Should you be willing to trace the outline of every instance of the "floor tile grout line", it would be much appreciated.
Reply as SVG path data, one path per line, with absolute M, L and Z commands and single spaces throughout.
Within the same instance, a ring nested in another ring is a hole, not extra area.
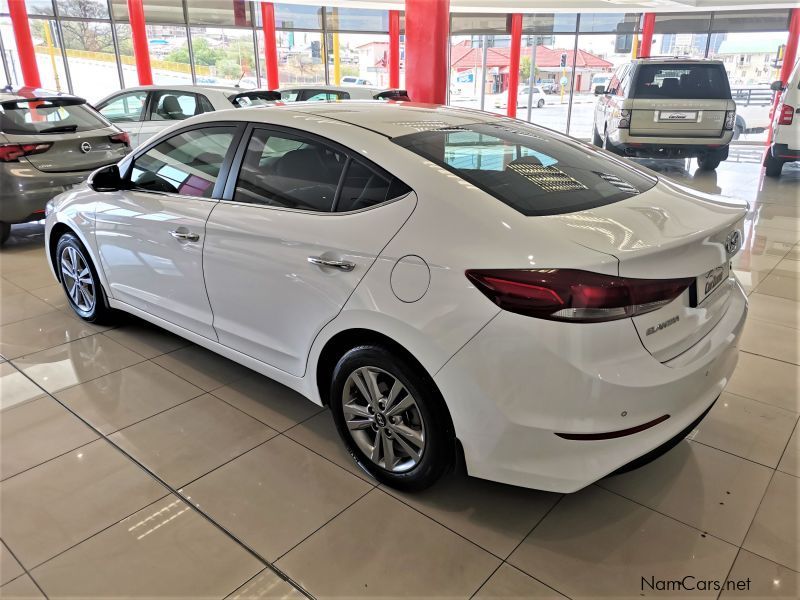
M 84 447 L 101 439 L 100 436 L 94 439 L 84 443 L 43 461 L 7 477 L 0 479 L 0 484 L 7 482 L 14 478 L 40 466 L 62 457 L 74 451 Z M 35 399 L 31 400 L 25 403 L 47 398 L 47 396 L 43 395 Z
M 591 485 L 594 485 L 603 490 L 633 503 L 646 509 L 654 512 L 675 522 L 679 523 L 696 531 L 705 536 L 709 536 L 735 548 L 740 548 L 741 544 L 734 543 L 723 538 L 706 530 L 699 529 L 696 525 L 692 525 L 662 511 L 648 506 L 637 500 L 631 498 L 617 491 L 599 485 L 601 480 Z M 746 537 L 746 533 L 743 542 Z M 774 475 L 774 470 L 772 469 Z
M 742 550 L 741 545 L 737 550 L 733 560 L 726 574 L 724 579 L 722 580 L 723 586 L 729 579 L 738 558 Z M 725 590 L 721 589 L 716 596 L 716 600 L 720 600 L 719 599 L 721 595 Z
M 314 600 L 316 598 L 275 565 L 260 555 L 203 511 L 186 500 L 186 506 L 190 506 L 193 510 L 249 554 L 269 568 L 280 578 L 290 584 L 309 600 Z M 185 497 L 154 472 L 133 456 L 100 432 L 76 413 L 48 392 L 26 374 L 20 371 L 33 383 L 42 389 L 45 393 L 118 450 L 141 469 L 148 474 L 170 492 L 180 499 Z
M 689 442 L 698 444 L 703 446 L 723 453 L 728 455 L 771 470 L 777 470 L 777 464 L 774 466 L 767 465 L 749 458 L 741 456 L 731 451 L 720 448 L 708 443 L 700 441 L 690 437 L 691 433 L 685 438 Z M 794 425 L 791 432 L 793 432 L 800 415 L 797 415 L 794 420 Z M 785 452 L 786 446 L 785 444 L 782 452 Z M 777 462 L 780 463 L 780 457 Z M 788 443 L 788 438 L 786 444 Z M 783 454 L 781 454 L 782 459 Z
M 782 460 L 785 455 L 791 441 L 792 436 L 793 436 L 800 426 L 800 419 L 795 421 L 795 425 L 790 435 L 785 444 L 780 458 L 774 470 L 783 473 L 787 475 L 791 475 L 797 478 L 800 478 L 800 476 L 796 476 L 786 472 L 780 471 L 779 467 Z
M 49 598 L 49 597 L 40 586 L 38 582 L 34 578 L 29 571 L 25 566 L 19 559 L 8 544 L 3 540 L 2 542 L 8 551 L 20 566 L 23 570 L 25 572 L 8 581 L 0 587 L 0 590 L 7 585 L 25 575 L 27 575 L 32 582 L 35 586 L 42 594 L 45 598 Z
M 753 356 L 759 356 L 759 357 L 777 361 L 786 364 L 797 367 L 800 367 L 800 364 L 778 358 L 771 356 L 761 354 L 742 349 L 743 348 L 739 347 L 739 351 Z M 756 321 L 759 319 L 751 319 Z
M 768 407 L 795 414 L 796 416 L 800 415 L 800 410 L 794 410 L 785 408 L 785 407 L 776 405 L 769 402 L 748 396 L 738 392 L 731 392 L 724 388 L 722 393 L 730 395 L 747 400 L 749 400 Z M 798 337 L 800 337 L 800 333 L 799 331 Z

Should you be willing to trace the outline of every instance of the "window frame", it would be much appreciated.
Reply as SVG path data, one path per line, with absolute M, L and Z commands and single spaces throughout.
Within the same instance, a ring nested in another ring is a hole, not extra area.
M 199 113 L 187 116 L 187 119 L 206 113 L 200 100 L 198 93 L 190 91 L 184 91 L 176 89 L 157 89 L 149 91 L 148 100 L 145 114 L 147 117 L 142 119 L 143 122 L 176 123 L 185 119 L 176 119 L 172 120 L 164 119 L 154 119 L 150 118 L 153 114 L 157 106 L 159 98 L 167 94 L 191 96 L 194 96 L 196 105 L 195 110 L 201 109 Z M 213 108 L 213 104 L 206 98 L 206 99 Z
M 149 143 L 136 149 L 123 159 L 119 165 L 121 178 L 126 184 L 126 191 L 130 191 L 174 198 L 194 200 L 209 202 L 219 202 L 228 180 L 235 153 L 241 142 L 243 133 L 248 123 L 240 121 L 211 121 L 191 125 L 172 131 L 167 135 L 160 136 Z M 158 145 L 176 136 L 198 129 L 204 129 L 213 127 L 229 127 L 233 129 L 233 138 L 220 168 L 211 196 L 208 198 L 175 193 L 141 189 L 129 185 L 133 167 L 136 160 Z
M 403 180 L 351 149 L 328 138 L 300 129 L 262 122 L 247 122 L 237 142 L 237 148 L 226 174 L 226 182 L 219 201 L 225 203 L 267 210 L 277 210 L 324 216 L 350 215 L 382 207 L 405 198 L 407 193 L 374 205 L 350 211 L 337 212 L 335 209 L 338 204 L 342 186 L 351 162 L 355 160 L 389 181 L 390 185 L 396 179 L 408 188 L 409 193 L 415 193 L 413 188 Z M 327 146 L 345 156 L 345 163 L 342 170 L 330 211 L 323 212 L 298 208 L 266 205 L 239 201 L 233 199 L 244 159 L 251 138 L 256 130 L 264 130 L 275 134 L 305 138 Z
M 105 118 L 114 124 L 121 123 L 140 123 L 144 121 L 144 117 L 148 112 L 152 92 L 147 90 L 123 89 L 108 98 L 93 108 Z M 137 120 L 124 121 L 112 121 L 105 115 L 101 111 L 113 102 L 122 98 L 123 96 L 136 94 L 139 93 L 144 93 L 145 97 L 139 117 Z

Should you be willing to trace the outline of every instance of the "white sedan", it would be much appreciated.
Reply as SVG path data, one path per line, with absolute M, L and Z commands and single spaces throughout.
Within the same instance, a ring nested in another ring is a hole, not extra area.
M 527 107 L 528 105 L 529 96 L 531 96 L 531 106 L 538 108 L 544 108 L 546 101 L 546 97 L 542 89 L 538 86 L 534 87 L 532 97 L 530 93 L 530 88 L 526 86 L 520 89 L 517 96 L 517 107 Z M 508 102 L 508 93 L 495 102 L 495 108 L 507 108 Z
M 460 452 L 471 476 L 560 492 L 573 492 L 622 467 L 650 457 L 682 439 L 713 405 L 734 371 L 748 301 L 728 264 L 741 245 L 745 203 L 702 194 L 646 172 L 622 159 L 546 129 L 474 111 L 406 103 L 311 103 L 204 114 L 170 128 L 117 164 L 97 171 L 87 184 L 56 197 L 47 207 L 46 240 L 50 263 L 77 315 L 90 322 L 110 322 L 118 311 L 132 313 L 278 381 L 331 410 L 345 445 L 358 463 L 382 483 L 407 490 L 429 486 L 456 462 Z

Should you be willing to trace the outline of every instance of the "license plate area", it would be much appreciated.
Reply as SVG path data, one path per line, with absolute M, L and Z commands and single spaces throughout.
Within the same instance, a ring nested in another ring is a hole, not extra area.
M 730 263 L 727 262 L 698 276 L 695 281 L 690 290 L 690 306 L 697 307 L 721 285 L 730 277 Z
M 658 114 L 658 120 L 661 122 L 696 122 L 698 113 L 695 111 L 660 111 Z

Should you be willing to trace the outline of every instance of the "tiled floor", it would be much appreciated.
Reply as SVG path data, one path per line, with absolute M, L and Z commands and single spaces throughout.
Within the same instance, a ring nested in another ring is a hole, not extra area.
M 699 597 L 797 597 L 800 592 L 800 478 L 800 341 L 800 167 L 786 166 L 782 180 L 761 180 L 757 148 L 738 151 L 713 174 L 698 173 L 681 161 L 647 162 L 648 166 L 706 192 L 738 196 L 752 202 L 744 251 L 735 261 L 737 272 L 750 295 L 751 312 L 741 344 L 740 364 L 725 394 L 690 438 L 648 466 L 565 496 L 500 485 L 453 474 L 427 492 L 410 496 L 377 486 L 353 465 L 337 440 L 329 414 L 274 382 L 135 319 L 114 330 L 87 325 L 71 315 L 43 260 L 41 225 L 20 226 L 0 256 L 0 597 L 121 597 L 244 598 L 284 597 L 439 597 L 632 598 L 641 596 L 674 597 L 673 592 L 642 589 L 642 578 L 751 579 L 750 591 L 698 591 Z

